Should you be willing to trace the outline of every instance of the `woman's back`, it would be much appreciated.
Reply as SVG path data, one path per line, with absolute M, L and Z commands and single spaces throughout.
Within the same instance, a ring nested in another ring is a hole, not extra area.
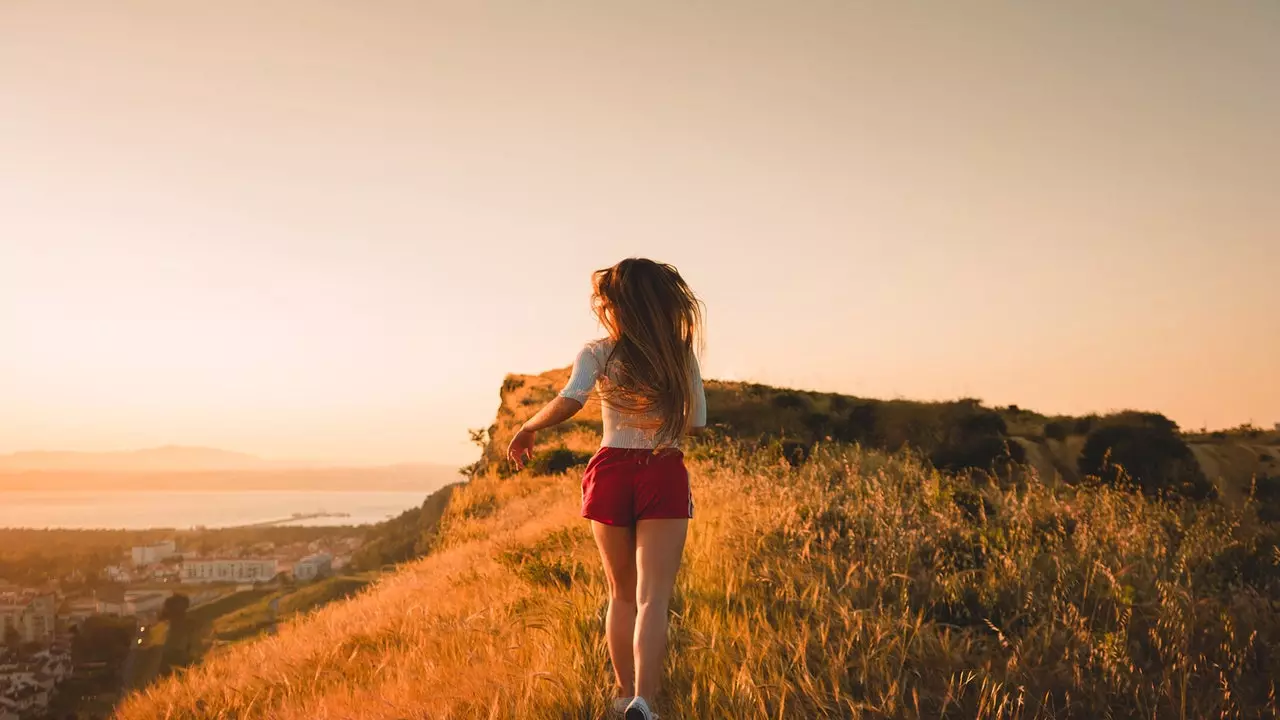
M 602 447 L 653 449 L 659 446 L 657 432 L 662 417 L 655 411 L 636 414 L 626 412 L 615 407 L 606 398 L 601 404 L 603 427 Z M 576 357 L 570 379 L 559 395 L 585 403 L 601 378 L 614 347 L 614 340 L 604 338 L 587 343 Z M 703 383 L 695 355 L 689 362 L 692 404 L 690 410 L 690 426 L 699 428 L 706 423 L 706 405 Z

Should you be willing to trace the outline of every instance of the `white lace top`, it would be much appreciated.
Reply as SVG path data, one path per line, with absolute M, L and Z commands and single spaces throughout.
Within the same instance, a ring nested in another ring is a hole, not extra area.
M 652 415 L 636 416 L 624 413 L 612 407 L 607 403 L 602 403 L 603 432 L 602 447 L 651 449 L 656 447 L 656 428 L 636 427 L 637 420 L 651 422 L 655 419 Z M 585 404 L 592 390 L 596 386 L 613 346 L 612 339 L 600 339 L 587 344 L 580 352 L 576 359 L 568 382 L 559 395 Z M 703 384 L 696 356 L 691 364 L 693 391 L 693 402 L 691 422 L 692 427 L 701 427 L 706 425 L 706 404 Z

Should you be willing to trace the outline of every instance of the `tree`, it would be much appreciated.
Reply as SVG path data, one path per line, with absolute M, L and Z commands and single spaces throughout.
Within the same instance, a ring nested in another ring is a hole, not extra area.
M 944 423 L 943 439 L 931 454 L 931 461 L 940 469 L 955 471 L 971 468 L 994 470 L 1009 463 L 1021 463 L 1025 461 L 1025 451 L 1021 445 L 1008 439 L 1006 422 L 998 413 L 975 404 L 963 402 L 952 407 Z
M 4 624 L 3 642 L 4 646 L 12 650 L 17 650 L 21 643 L 21 637 L 16 625 Z
M 480 428 L 476 429 L 468 429 L 469 441 L 477 446 L 481 449 L 482 457 L 475 462 L 459 469 L 459 473 L 470 480 L 475 478 L 483 472 L 486 465 L 483 454 L 489 444 L 490 436 L 490 430 L 486 428 Z
M 1060 441 L 1064 441 L 1068 436 L 1068 427 L 1066 423 L 1061 421 L 1052 421 L 1045 424 L 1043 429 L 1043 433 L 1046 438 Z
M 1132 480 L 1145 494 L 1154 495 L 1172 493 L 1197 500 L 1216 497 L 1216 488 L 1208 481 L 1191 451 L 1183 440 L 1175 423 L 1162 415 L 1154 413 L 1126 412 L 1100 419 L 1089 433 L 1079 460 L 1081 474 L 1097 477 L 1110 484 L 1118 484 L 1126 478 Z
M 188 596 L 180 593 L 176 593 L 165 599 L 159 618 L 161 620 L 167 620 L 174 624 L 179 624 L 185 620 L 186 613 L 190 606 L 190 600 Z
M 877 423 L 880 416 L 876 405 L 870 402 L 860 402 L 849 409 L 844 421 L 837 430 L 837 439 L 849 442 L 856 442 L 864 446 L 876 447 L 882 444 L 877 433 Z
M 123 662 L 135 633 L 135 624 L 133 619 L 102 615 L 88 617 L 79 627 L 73 636 L 72 649 L 74 662 L 78 664 L 92 662 L 104 662 L 116 666 Z
M 165 644 L 162 650 L 162 667 L 168 668 L 181 667 L 190 664 L 193 654 L 191 646 L 194 639 L 192 628 L 188 626 L 186 613 L 190 605 L 190 599 L 185 595 L 178 592 L 165 599 L 159 618 L 169 623 L 169 630 L 165 637 Z
M 586 465 L 592 457 L 592 453 L 574 451 L 563 447 L 559 447 L 535 454 L 529 461 L 529 467 L 534 474 L 542 475 L 563 473 L 573 468 Z

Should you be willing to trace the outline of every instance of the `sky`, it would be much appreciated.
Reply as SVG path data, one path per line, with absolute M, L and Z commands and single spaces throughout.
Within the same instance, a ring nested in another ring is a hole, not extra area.
M 0 450 L 117 450 L 169 444 L 209 445 L 276 458 L 342 462 L 469 461 L 475 454 L 465 430 L 492 422 L 503 375 L 569 365 L 582 343 L 601 334 L 589 310 L 589 273 L 632 255 L 674 263 L 708 306 L 705 375 L 882 398 L 968 398 L 1070 414 L 1137 408 L 1164 412 L 1188 429 L 1280 422 L 1280 4 L 1270 1 L 1100 3 L 528 0 L 503 2 L 141 1 L 0 2 Z

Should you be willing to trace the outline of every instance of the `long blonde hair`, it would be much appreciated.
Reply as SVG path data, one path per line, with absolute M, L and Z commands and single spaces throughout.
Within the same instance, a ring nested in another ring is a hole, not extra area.
M 593 273 L 592 308 L 615 343 L 601 375 L 601 400 L 624 413 L 639 415 L 653 413 L 661 419 L 652 424 L 659 445 L 673 444 L 688 428 L 693 413 L 694 393 L 692 382 L 695 353 L 701 349 L 703 324 L 703 305 L 687 285 L 674 266 L 639 258 L 630 258 Z

